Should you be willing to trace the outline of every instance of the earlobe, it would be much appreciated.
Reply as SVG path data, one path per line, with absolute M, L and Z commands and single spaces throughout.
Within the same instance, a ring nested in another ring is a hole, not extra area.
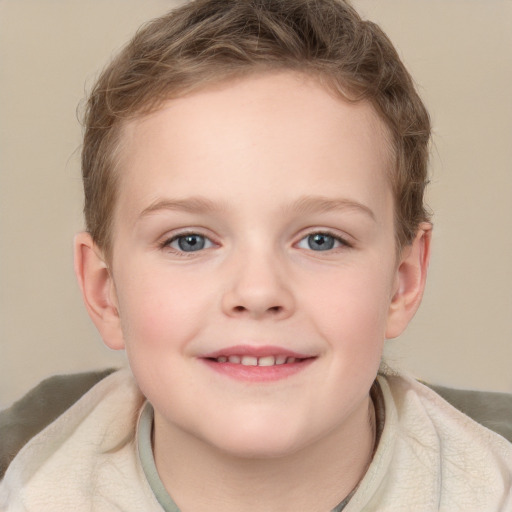
M 116 295 L 113 280 L 102 253 L 89 234 L 84 232 L 75 236 L 74 251 L 74 264 L 75 272 L 82 294 L 85 305 L 89 315 L 100 333 L 106 345 L 115 350 L 124 349 L 124 341 L 121 328 Z
M 403 249 L 401 259 L 396 272 L 396 280 L 392 299 L 389 310 L 386 334 L 387 339 L 394 338 L 400 335 L 405 329 L 417 310 L 421 302 L 425 286 L 427 273 L 430 257 L 430 246 L 432 230 L 432 224 L 425 222 L 420 225 L 416 236 L 411 244 Z

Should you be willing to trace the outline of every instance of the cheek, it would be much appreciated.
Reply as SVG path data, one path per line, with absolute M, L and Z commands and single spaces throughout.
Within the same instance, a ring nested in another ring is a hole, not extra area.
M 134 272 L 131 277 L 122 279 L 124 286 L 118 289 L 119 309 L 123 334 L 128 352 L 141 349 L 147 352 L 153 349 L 171 348 L 183 348 L 194 335 L 198 326 L 204 307 L 204 299 L 198 291 L 197 284 L 178 273 L 173 273 L 162 271 L 148 270 L 144 272 Z
M 317 326 L 324 334 L 331 344 L 343 345 L 352 350 L 361 350 L 370 349 L 384 341 L 391 291 L 389 274 L 379 268 L 378 264 L 374 266 L 366 266 L 360 270 L 353 268 L 344 269 L 327 280 L 322 290 L 317 286 L 312 286 L 311 303 L 314 309 Z

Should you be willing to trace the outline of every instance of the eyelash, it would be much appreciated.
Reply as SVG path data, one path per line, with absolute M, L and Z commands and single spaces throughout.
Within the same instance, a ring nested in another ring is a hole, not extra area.
M 195 254 L 215 246 L 218 245 L 207 236 L 193 230 L 178 233 L 169 238 L 165 239 L 160 245 L 160 249 L 166 249 L 181 257 L 193 257 Z M 317 231 L 312 231 L 306 234 L 294 245 L 296 246 L 305 240 L 308 244 L 308 238 L 317 235 L 333 238 L 335 244 L 340 244 L 336 247 L 334 247 L 323 250 L 316 251 L 310 248 L 302 248 L 312 252 L 323 252 L 330 253 L 336 249 L 351 248 L 352 244 L 348 242 L 345 238 L 328 230 L 319 230 Z M 179 248 L 172 247 L 171 244 L 188 236 L 193 236 L 200 237 L 206 241 L 207 247 L 202 247 L 195 251 L 185 251 Z
M 352 244 L 348 242 L 345 238 L 329 230 L 323 230 L 321 229 L 312 231 L 303 236 L 296 245 L 304 241 L 308 241 L 309 237 L 320 235 L 332 238 L 334 242 L 340 244 L 336 247 L 333 247 L 328 249 L 315 251 L 309 247 L 305 249 L 312 252 L 323 252 L 330 253 L 336 250 L 336 249 L 351 248 Z
M 209 237 L 196 231 L 189 230 L 191 231 L 180 232 L 166 239 L 160 244 L 160 248 L 164 250 L 168 250 L 178 256 L 183 257 L 193 257 L 196 253 L 201 252 L 212 247 L 216 245 Z M 196 251 L 185 251 L 178 248 L 172 247 L 172 243 L 184 238 L 188 236 L 193 236 L 200 237 L 206 241 L 210 245 L 207 247 L 203 247 Z

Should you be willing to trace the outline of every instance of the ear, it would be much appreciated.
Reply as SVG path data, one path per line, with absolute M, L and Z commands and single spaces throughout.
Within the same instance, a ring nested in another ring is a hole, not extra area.
M 395 277 L 394 294 L 389 308 L 386 335 L 387 339 L 394 338 L 400 335 L 405 329 L 420 305 L 424 290 L 430 257 L 430 246 L 432 230 L 432 225 L 426 222 L 421 224 L 414 240 L 411 244 L 403 249 Z
M 114 283 L 109 269 L 102 252 L 92 239 L 89 233 L 81 233 L 75 236 L 74 251 L 74 265 L 75 271 L 87 311 L 107 346 L 112 349 L 117 350 L 123 349 L 124 345 Z

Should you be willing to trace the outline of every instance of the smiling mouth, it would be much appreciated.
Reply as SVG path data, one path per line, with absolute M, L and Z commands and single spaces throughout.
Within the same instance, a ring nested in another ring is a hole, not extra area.
M 219 363 L 227 363 L 236 365 L 269 367 L 272 366 L 299 363 L 307 358 L 299 358 L 283 355 L 255 357 L 256 356 L 238 355 L 232 355 L 230 356 L 221 356 L 214 358 L 210 358 L 211 361 Z
M 264 383 L 286 379 L 306 369 L 319 356 L 292 351 L 286 348 L 270 345 L 258 346 L 242 344 L 225 348 L 205 354 L 200 358 L 209 368 L 222 375 L 244 382 Z

